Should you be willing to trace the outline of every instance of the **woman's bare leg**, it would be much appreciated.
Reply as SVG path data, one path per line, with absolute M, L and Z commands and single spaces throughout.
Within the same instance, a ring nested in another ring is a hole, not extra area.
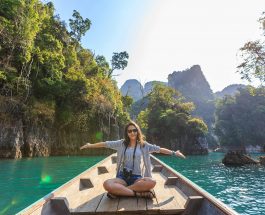
M 143 177 L 145 178 L 137 179 L 135 182 L 135 183 L 127 187 L 128 189 L 138 192 L 143 192 L 148 191 L 155 187 L 156 183 L 157 182 L 153 179 L 149 177 Z
M 134 196 L 134 194 L 133 190 L 132 190 L 127 187 L 127 183 L 123 180 L 119 178 L 113 178 L 115 179 L 110 179 L 106 180 L 103 184 L 104 189 L 110 193 L 115 195 L 124 196 Z

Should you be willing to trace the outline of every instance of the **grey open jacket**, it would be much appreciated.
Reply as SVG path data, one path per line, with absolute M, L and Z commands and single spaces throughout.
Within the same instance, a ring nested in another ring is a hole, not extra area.
M 142 175 L 145 177 L 152 177 L 151 172 L 151 166 L 150 153 L 157 152 L 157 153 L 160 152 L 160 147 L 156 145 L 151 144 L 147 142 L 146 141 L 143 147 L 140 147 L 142 152 L 144 167 L 144 175 L 142 171 Z M 111 148 L 115 150 L 117 150 L 117 167 L 116 169 L 118 174 L 118 172 L 123 158 L 123 154 L 125 149 L 125 145 L 123 144 L 124 140 L 119 140 L 115 141 L 106 141 L 106 147 Z

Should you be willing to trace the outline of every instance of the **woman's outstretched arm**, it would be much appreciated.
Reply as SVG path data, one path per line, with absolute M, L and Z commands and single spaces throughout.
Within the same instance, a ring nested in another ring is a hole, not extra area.
M 87 143 L 84 145 L 80 147 L 80 150 L 88 148 L 99 148 L 106 147 L 106 143 L 104 142 L 101 142 L 97 143 L 93 143 L 95 144 Z
M 184 155 L 179 151 L 181 150 L 174 151 L 164 148 L 160 148 L 160 153 L 171 155 L 176 155 L 177 156 L 185 159 L 186 158 L 185 155 Z

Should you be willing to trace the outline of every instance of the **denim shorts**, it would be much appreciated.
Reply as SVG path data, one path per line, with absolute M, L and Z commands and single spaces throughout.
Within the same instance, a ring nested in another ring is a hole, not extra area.
M 122 172 L 121 171 L 117 174 L 116 178 L 118 178 L 122 179 L 126 182 L 129 187 L 131 185 L 138 179 L 143 177 L 141 175 L 137 175 L 133 174 L 132 175 L 128 180 L 126 180 Z

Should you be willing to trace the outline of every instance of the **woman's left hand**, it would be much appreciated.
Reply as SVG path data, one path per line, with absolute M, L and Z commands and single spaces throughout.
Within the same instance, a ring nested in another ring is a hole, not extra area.
M 175 155 L 184 159 L 186 158 L 185 155 L 183 155 L 178 149 L 175 153 Z

